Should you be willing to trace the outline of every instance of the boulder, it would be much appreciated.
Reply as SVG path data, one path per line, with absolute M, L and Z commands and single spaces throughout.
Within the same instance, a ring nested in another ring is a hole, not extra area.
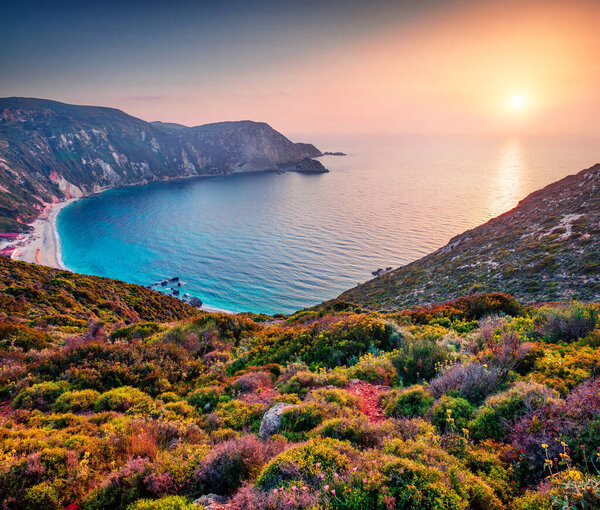
M 202 302 L 200 299 L 194 296 L 190 298 L 189 303 L 191 305 L 199 308 L 200 307 L 201 307 L 203 303 Z
M 260 425 L 259 436 L 263 438 L 269 437 L 279 431 L 282 413 L 287 409 L 297 407 L 297 405 L 283 403 L 279 403 L 272 407 L 264 414 Z
M 219 508 L 228 502 L 226 497 L 211 493 L 211 494 L 204 495 L 194 501 L 194 505 L 203 506 L 207 510 L 215 510 Z

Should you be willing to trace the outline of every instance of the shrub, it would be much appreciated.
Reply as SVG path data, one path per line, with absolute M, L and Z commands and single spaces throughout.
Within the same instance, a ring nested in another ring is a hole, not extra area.
M 264 409 L 263 404 L 248 404 L 238 400 L 232 400 L 232 401 L 218 404 L 216 411 L 216 415 L 220 421 L 219 426 L 223 426 L 238 430 L 248 428 L 252 428 L 258 430 Z
M 433 405 L 433 412 L 432 423 L 442 432 L 447 430 L 448 420 L 452 420 L 452 427 L 459 431 L 466 427 L 474 412 L 474 407 L 465 399 L 457 397 L 452 397 L 444 395 Z
M 406 335 L 399 349 L 390 353 L 389 358 L 395 367 L 399 378 L 404 385 L 409 385 L 429 380 L 435 376 L 438 366 L 447 364 L 450 360 L 454 358 L 454 354 L 437 339 L 426 336 L 419 338 L 415 338 L 410 335 Z
M 53 408 L 56 412 L 76 412 L 87 411 L 93 408 L 96 401 L 100 395 L 96 390 L 83 390 L 67 391 L 61 394 L 54 403 Z
M 316 374 L 307 370 L 303 370 L 298 372 L 286 381 L 279 385 L 279 389 L 280 393 L 294 393 L 300 395 L 305 395 L 309 390 L 317 385 L 316 378 Z
M 360 379 L 379 384 L 392 385 L 398 382 L 398 373 L 396 368 L 388 356 L 376 356 L 369 353 L 359 359 L 359 360 L 350 370 L 350 377 Z
M 429 385 L 429 390 L 434 397 L 440 397 L 447 393 L 458 393 L 471 402 L 477 404 L 483 401 L 487 395 L 495 392 L 503 379 L 503 375 L 499 369 L 493 366 L 489 367 L 476 361 L 464 364 L 455 364 L 445 369 L 443 373 L 431 381 Z
M 59 493 L 51 483 L 47 482 L 42 482 L 26 490 L 23 499 L 23 508 L 27 510 L 37 510 L 42 509 L 53 510 L 61 509 Z
M 133 503 L 137 500 L 151 495 L 145 486 L 144 481 L 145 477 L 150 473 L 151 466 L 148 459 L 136 458 L 128 461 L 120 470 L 110 473 L 108 477 L 95 489 L 89 494 L 83 504 L 84 510 L 102 510 L 106 509 L 119 510 L 125 510 L 129 504 Z
M 322 422 L 328 414 L 327 409 L 321 404 L 314 402 L 303 403 L 303 404 L 285 409 L 281 415 L 280 432 L 282 435 L 287 436 L 291 439 L 297 439 L 295 434 L 311 430 Z
M 403 315 L 410 317 L 413 322 L 419 324 L 429 324 L 434 318 L 445 317 L 452 319 L 460 319 L 469 321 L 474 320 L 478 320 L 486 316 L 493 315 L 503 314 L 515 317 L 523 315 L 527 309 L 522 305 L 513 297 L 508 294 L 498 293 L 488 293 L 486 294 L 475 294 L 459 298 L 455 300 L 426 307 L 422 307 L 407 311 L 402 312 Z
M 331 471 L 341 473 L 349 468 L 350 462 L 347 454 L 349 449 L 348 444 L 334 439 L 325 439 L 313 439 L 303 444 L 291 448 L 281 453 L 269 462 L 263 469 L 256 481 L 256 485 L 265 489 L 270 490 L 279 485 L 290 481 L 301 480 L 310 485 L 316 485 L 317 475 L 322 472 Z
M 367 417 L 356 417 L 354 418 L 335 418 L 327 420 L 315 429 L 314 434 L 321 437 L 327 437 L 344 441 L 348 441 L 353 444 L 365 448 L 372 448 L 380 445 L 384 437 L 390 433 L 390 428 L 385 422 L 375 423 L 371 423 Z
M 152 402 L 152 398 L 148 395 L 140 390 L 129 386 L 123 386 L 106 392 L 100 395 L 96 401 L 95 406 L 95 411 L 104 411 L 108 410 L 115 411 L 124 412 L 134 407 L 141 406 L 149 406 Z
M 194 481 L 202 492 L 206 493 L 210 492 L 223 495 L 231 493 L 241 485 L 243 481 L 252 480 L 256 477 L 267 460 L 269 452 L 267 447 L 253 436 L 244 436 L 238 439 L 233 439 L 217 445 L 208 456 L 203 459 L 195 470 L 193 477 Z
M 556 391 L 539 384 L 531 382 L 517 382 L 507 391 L 490 397 L 486 400 L 485 405 L 480 408 L 468 426 L 473 438 L 478 439 L 485 439 L 489 438 L 497 440 L 503 439 L 509 431 L 509 423 L 513 421 L 520 416 L 542 408 L 560 397 Z
M 584 337 L 595 329 L 596 326 L 600 324 L 600 316 L 597 305 L 591 305 L 575 302 L 563 308 L 545 308 L 541 309 L 537 321 L 537 329 L 538 333 L 547 343 L 567 342 L 571 342 Z
M 231 384 L 231 388 L 235 391 L 243 393 L 254 391 L 259 388 L 264 388 L 272 386 L 272 375 L 268 372 L 258 371 L 256 372 L 249 372 L 242 375 Z
M 32 386 L 21 391 L 15 398 L 12 403 L 13 408 L 32 409 L 36 409 L 44 411 L 49 410 L 51 406 L 55 401 L 67 388 L 67 384 L 63 382 L 43 382 Z
M 52 338 L 48 334 L 34 329 L 24 325 L 8 322 L 0 321 L 0 348 L 5 348 L 12 346 L 28 351 L 32 349 L 38 350 L 51 346 Z
M 186 398 L 188 402 L 202 412 L 215 408 L 223 391 L 222 387 L 216 386 L 210 386 L 202 388 L 198 388 L 188 394 Z
M 144 323 L 139 323 L 129 326 L 120 328 L 113 332 L 110 336 L 112 340 L 125 339 L 127 340 L 132 339 L 144 339 L 149 337 L 160 331 L 160 325 L 152 322 L 146 322 Z
M 186 498 L 181 496 L 166 496 L 157 500 L 147 499 L 141 499 L 132 504 L 127 507 L 127 510 L 201 510 L 203 509 Z
M 425 415 L 435 400 L 427 390 L 422 386 L 417 385 L 402 391 L 393 391 L 384 398 L 384 411 L 387 416 L 398 417 L 412 417 Z
M 352 407 L 356 408 L 360 403 L 360 398 L 352 394 L 346 390 L 340 389 L 321 388 L 312 391 L 308 396 L 308 399 L 325 403 L 333 403 L 338 404 L 342 407 Z

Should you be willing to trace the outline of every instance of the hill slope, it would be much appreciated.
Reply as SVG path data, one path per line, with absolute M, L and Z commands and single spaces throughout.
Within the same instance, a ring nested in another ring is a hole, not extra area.
M 293 143 L 266 124 L 248 121 L 219 123 L 191 128 L 174 124 L 149 123 L 112 108 L 70 105 L 48 100 L 27 98 L 2 98 L 0 102 L 0 231 L 23 230 L 47 204 L 109 188 L 198 175 L 225 174 L 233 172 L 283 169 L 307 172 L 327 172 L 320 162 L 310 159 L 322 153 L 314 145 Z
M 526 302 L 533 302 L 575 299 L 590 301 L 600 300 L 600 164 L 574 174 L 533 193 L 521 201 L 517 207 L 478 227 L 453 238 L 446 246 L 427 256 L 385 275 L 376 278 L 341 294 L 339 299 L 383 310 L 396 310 L 408 307 L 444 301 L 466 294 L 475 289 L 479 292 L 507 292 Z

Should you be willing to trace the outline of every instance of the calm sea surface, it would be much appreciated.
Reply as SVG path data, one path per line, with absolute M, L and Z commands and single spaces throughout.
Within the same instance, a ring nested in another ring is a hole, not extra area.
M 180 292 L 200 297 L 207 306 L 233 311 L 290 312 L 334 297 L 346 289 L 371 278 L 371 271 L 381 267 L 403 265 L 442 246 L 452 237 L 511 208 L 532 191 L 600 161 L 600 144 L 590 140 L 557 139 L 429 137 L 311 137 L 306 137 L 322 150 L 345 151 L 349 156 L 320 158 L 331 173 L 319 175 L 262 173 L 193 179 L 110 191 L 68 205 L 57 218 L 64 263 L 73 271 L 111 277 L 143 285 L 176 275 L 185 283 Z

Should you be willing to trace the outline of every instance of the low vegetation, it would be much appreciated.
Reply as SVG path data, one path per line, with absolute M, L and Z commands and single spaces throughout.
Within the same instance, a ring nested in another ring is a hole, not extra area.
M 23 293 L 6 292 L 25 265 L 4 262 L 1 296 L 18 296 L 13 308 L 3 308 L 0 349 L 0 506 L 9 509 L 77 509 L 169 510 L 201 508 L 199 497 L 210 494 L 223 498 L 225 509 L 504 509 L 598 508 L 600 504 L 600 328 L 599 305 L 576 303 L 538 307 L 524 306 L 508 295 L 477 295 L 440 305 L 389 314 L 370 312 L 342 303 L 281 318 L 247 315 L 203 314 L 140 289 L 104 279 L 94 279 L 93 295 L 123 304 L 138 296 L 146 304 L 106 312 L 75 292 L 87 277 L 60 273 L 68 284 L 55 285 L 56 272 L 32 266 L 23 277 Z M 278 403 L 286 404 L 276 433 L 267 438 L 258 435 L 264 414 Z M 69 295 L 74 303 L 56 308 L 57 298 Z M 86 324 L 51 318 L 67 316 Z

